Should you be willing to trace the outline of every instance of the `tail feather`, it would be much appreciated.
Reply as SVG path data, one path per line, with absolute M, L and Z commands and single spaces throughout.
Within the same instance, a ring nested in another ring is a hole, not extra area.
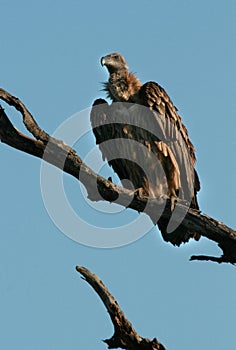
M 169 224 L 169 219 L 164 219 L 166 218 L 161 217 L 158 222 L 158 227 L 161 232 L 163 239 L 167 242 L 169 242 L 176 246 L 180 246 L 183 243 L 187 243 L 191 237 L 192 238 L 197 240 L 201 239 L 199 234 L 188 229 L 181 224 L 178 227 L 178 228 L 171 232 L 167 232 L 168 222 Z
M 176 246 L 180 246 L 183 243 L 187 243 L 191 238 L 195 239 L 197 241 L 199 240 L 201 236 L 200 234 L 195 232 L 190 228 L 186 229 L 186 228 L 181 222 L 178 227 L 171 232 L 167 231 L 168 226 L 172 213 L 170 209 L 170 215 L 168 218 L 164 218 L 163 216 L 159 219 L 157 223 L 158 227 L 161 232 L 163 239 L 167 242 L 169 242 Z M 199 209 L 196 196 L 194 196 L 191 203 L 190 207 L 194 209 Z

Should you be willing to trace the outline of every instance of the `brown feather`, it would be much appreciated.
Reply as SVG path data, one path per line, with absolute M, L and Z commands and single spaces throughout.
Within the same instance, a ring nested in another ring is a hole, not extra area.
M 155 82 L 149 82 L 143 85 L 134 75 L 128 72 L 126 61 L 121 55 L 115 53 L 102 58 L 102 62 L 106 65 L 110 73 L 109 81 L 104 84 L 104 89 L 113 101 L 112 105 L 104 104 L 102 110 L 93 108 L 91 114 L 91 122 L 96 139 L 102 153 L 121 180 L 128 179 L 132 182 L 135 189 L 141 188 L 148 196 L 157 197 L 165 195 L 170 198 L 183 199 L 193 208 L 198 209 L 197 196 L 200 186 L 198 175 L 194 168 L 196 159 L 193 145 L 189 138 L 187 130 L 182 121 L 175 106 L 163 88 Z M 191 236 L 198 240 L 200 236 L 189 230 L 184 230 L 181 224 L 170 233 L 166 232 L 171 219 L 167 220 L 161 217 L 158 221 L 158 225 L 165 240 L 177 245 L 188 241 Z M 112 140 L 112 146 L 104 141 Z M 113 102 L 129 102 L 117 104 Z

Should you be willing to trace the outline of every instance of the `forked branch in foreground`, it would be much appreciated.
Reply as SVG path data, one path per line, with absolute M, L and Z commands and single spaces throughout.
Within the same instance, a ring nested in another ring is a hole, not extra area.
M 103 340 L 108 346 L 109 350 L 110 349 L 120 348 L 130 350 L 165 350 L 165 347 L 155 338 L 152 340 L 139 336 L 135 330 L 132 325 L 127 319 L 116 300 L 103 283 L 98 276 L 94 274 L 84 267 L 78 266 L 75 268 L 91 286 L 96 292 L 102 301 L 108 312 L 114 327 L 114 335 L 109 339 Z

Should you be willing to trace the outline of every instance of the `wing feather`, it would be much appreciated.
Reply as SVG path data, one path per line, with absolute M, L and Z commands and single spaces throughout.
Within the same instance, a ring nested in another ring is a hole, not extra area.
M 152 81 L 142 86 L 139 93 L 139 104 L 117 103 L 108 104 L 103 100 L 96 100 L 91 112 L 91 122 L 96 139 L 104 158 L 118 175 L 121 180 L 126 179 L 131 181 L 135 189 L 142 188 L 147 195 L 154 197 L 166 195 L 170 197 L 181 198 L 188 202 L 191 207 L 198 209 L 196 193 L 201 188 L 197 173 L 194 168 L 196 159 L 193 145 L 189 138 L 188 133 L 176 108 L 163 88 Z M 159 219 L 158 225 L 165 240 L 177 245 L 188 241 L 190 237 L 199 238 L 190 230 L 186 232 L 181 225 L 171 235 L 166 232 L 170 220 Z
M 144 84 L 140 90 L 140 103 L 145 106 L 149 107 L 153 112 L 155 120 L 160 123 L 160 119 L 163 126 L 163 138 L 172 151 L 181 170 L 182 174 L 181 179 L 183 188 L 181 198 L 188 198 L 187 191 L 193 199 L 193 207 L 198 208 L 196 193 L 200 188 L 200 184 L 196 170 L 194 168 L 196 161 L 196 159 L 194 147 L 188 136 L 188 132 L 182 121 L 177 109 L 163 88 L 155 82 L 149 82 Z M 153 103 L 156 98 L 157 103 Z M 160 105 L 160 98 L 162 102 Z
M 195 161 L 196 159 L 195 154 L 194 147 L 192 143 L 189 138 L 187 129 L 182 122 L 182 118 L 179 116 L 177 108 L 174 105 L 172 101 L 164 89 L 158 84 L 154 82 L 148 82 L 142 86 L 140 90 L 140 94 L 141 104 L 150 108 L 155 111 L 156 111 L 166 118 L 175 126 L 185 142 L 189 150 L 191 157 L 192 164 L 195 165 Z M 166 129 L 167 135 L 165 136 L 170 137 L 170 130 L 168 133 L 168 129 Z
M 157 197 L 163 195 L 176 197 L 180 188 L 180 171 L 174 155 L 171 149 L 164 141 L 164 130 L 161 122 L 154 119 L 152 111 L 137 104 L 118 103 L 114 103 L 109 107 L 107 103 L 96 111 L 94 107 L 91 113 L 91 121 L 97 143 L 103 155 L 108 161 L 121 180 L 128 179 L 132 182 L 135 189 L 139 188 L 143 188 L 146 194 L 153 197 Z M 113 140 L 109 145 L 104 141 Z

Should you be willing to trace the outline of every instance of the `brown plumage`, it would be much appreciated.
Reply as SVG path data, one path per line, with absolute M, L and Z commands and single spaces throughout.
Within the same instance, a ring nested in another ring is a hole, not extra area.
M 121 180 L 127 179 L 132 182 L 134 189 L 141 190 L 150 197 L 166 196 L 172 199 L 173 203 L 179 199 L 184 200 L 190 207 L 198 209 L 197 192 L 201 189 L 197 173 L 194 168 L 196 159 L 193 145 L 190 141 L 186 127 L 184 126 L 175 106 L 163 88 L 154 82 L 141 83 L 136 76 L 129 72 L 124 56 L 114 53 L 101 58 L 101 64 L 106 66 L 110 75 L 108 82 L 104 83 L 104 89 L 113 103 L 109 106 L 105 100 L 97 99 L 91 112 L 91 122 L 96 139 L 104 158 L 118 175 Z M 191 236 L 197 240 L 200 236 L 189 230 L 183 229 L 181 222 L 183 217 L 179 218 L 173 209 L 173 215 L 167 220 L 162 217 L 153 220 L 158 226 L 164 239 L 175 245 L 179 245 L 183 242 L 187 242 Z

